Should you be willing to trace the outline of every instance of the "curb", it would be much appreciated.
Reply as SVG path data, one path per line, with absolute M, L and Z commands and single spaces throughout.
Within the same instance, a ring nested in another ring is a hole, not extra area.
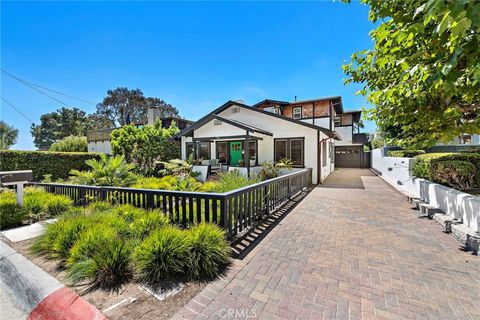
M 12 298 L 21 310 L 28 315 L 28 319 L 41 320 L 45 319 L 58 320 L 62 319 L 67 320 L 93 320 L 107 319 L 99 310 L 70 289 L 66 287 L 56 279 L 24 257 L 2 241 L 0 241 L 0 283 L 5 290 Z

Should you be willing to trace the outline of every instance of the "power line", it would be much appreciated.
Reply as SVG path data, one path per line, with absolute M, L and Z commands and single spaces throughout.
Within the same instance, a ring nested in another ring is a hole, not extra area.
M 3 69 L 1 69 L 1 71 L 10 77 L 35 90 L 67 106 L 66 104 L 61 101 L 46 94 L 38 89 L 36 88 L 40 88 L 69 98 L 87 103 L 94 105 L 96 105 L 96 103 L 77 97 L 55 90 L 36 84 L 26 80 L 20 78 L 10 73 Z
M 0 96 L 0 97 L 3 101 L 9 105 L 18 113 L 33 124 L 36 124 L 27 116 L 11 103 L 2 96 Z

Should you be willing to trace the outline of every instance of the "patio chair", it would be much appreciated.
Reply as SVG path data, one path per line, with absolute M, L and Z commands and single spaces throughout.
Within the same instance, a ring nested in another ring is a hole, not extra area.
M 217 173 L 221 172 L 221 163 L 220 165 L 219 159 L 211 159 L 210 162 L 210 172 L 213 173 Z

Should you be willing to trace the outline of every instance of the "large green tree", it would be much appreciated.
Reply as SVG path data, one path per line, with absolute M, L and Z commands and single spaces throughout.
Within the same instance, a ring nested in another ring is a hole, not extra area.
M 361 0 L 370 7 L 369 19 L 379 26 L 370 33 L 374 44 L 373 49 L 361 51 L 352 55 L 352 61 L 342 67 L 348 76 L 346 83 L 360 83 L 365 86 L 358 93 L 366 96 L 368 101 L 374 105 L 368 116 L 377 123 L 387 142 L 410 148 L 428 147 L 439 141 L 446 142 L 463 133 L 480 133 L 480 1 L 456 0 L 401 0 L 395 1 L 373 0 Z
M 110 121 L 112 126 L 122 126 L 126 124 L 130 121 L 133 122 L 137 121 L 146 122 L 147 114 L 148 107 L 156 107 L 160 109 L 162 117 L 173 116 L 178 116 L 178 110 L 161 99 L 152 97 L 145 97 L 143 93 L 140 89 L 135 89 L 131 90 L 125 87 L 119 87 L 115 89 L 107 91 L 107 95 L 102 102 L 97 105 L 97 114 L 106 118 Z
M 124 156 L 126 161 L 136 165 L 136 171 L 144 175 L 158 175 L 161 168 L 159 165 L 161 161 L 168 161 L 179 156 L 179 144 L 171 139 L 179 130 L 174 121 L 169 128 L 162 128 L 161 121 L 157 120 L 153 125 L 149 125 L 142 127 L 136 127 L 133 125 L 127 125 L 115 130 L 111 134 L 111 142 L 112 150 L 115 155 L 120 155 Z
M 8 149 L 17 142 L 18 133 L 18 129 L 16 129 L 12 126 L 8 125 L 5 121 L 0 121 L 0 150 L 6 150 Z
M 31 133 L 34 139 L 35 146 L 42 149 L 51 147 L 50 146 L 54 143 L 68 136 L 85 136 L 87 131 L 107 127 L 109 126 L 109 122 L 104 118 L 95 114 L 91 115 L 86 114 L 86 112 L 76 108 L 69 108 L 63 107 L 53 112 L 44 114 L 40 118 L 40 124 L 32 124 L 31 129 Z

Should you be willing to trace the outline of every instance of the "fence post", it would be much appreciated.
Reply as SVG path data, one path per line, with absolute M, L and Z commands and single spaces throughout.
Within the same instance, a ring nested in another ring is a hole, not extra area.
M 288 177 L 288 190 L 287 188 L 288 194 L 288 199 L 291 200 L 291 182 L 292 178 L 290 177 Z
M 268 216 L 270 213 L 270 198 L 269 187 L 268 185 L 264 187 L 264 194 L 265 204 L 264 215 Z
M 227 227 L 228 226 L 227 221 L 227 200 L 225 196 L 224 196 L 220 198 L 220 227 L 226 230 L 228 230 Z
M 99 191 L 99 195 L 100 201 L 105 201 L 106 199 L 106 190 L 102 187 L 100 187 Z

